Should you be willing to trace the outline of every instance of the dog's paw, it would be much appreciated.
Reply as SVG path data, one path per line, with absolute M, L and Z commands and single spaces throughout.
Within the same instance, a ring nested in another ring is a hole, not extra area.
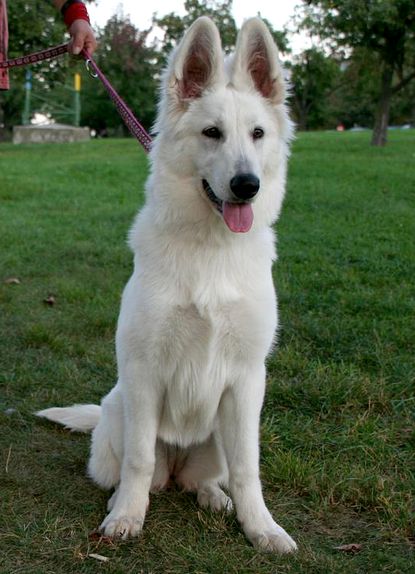
M 253 532 L 247 533 L 247 536 L 255 548 L 261 551 L 272 552 L 283 554 L 293 552 L 297 550 L 297 545 L 293 539 L 289 536 L 285 530 L 276 524 L 271 529 L 268 529 L 262 532 L 252 533 Z
M 198 504 L 203 508 L 209 508 L 213 511 L 216 512 L 224 510 L 227 512 L 231 512 L 233 509 L 233 504 L 231 499 L 218 487 L 211 487 L 207 489 L 199 489 L 197 495 Z
M 100 527 L 100 531 L 106 536 L 112 538 L 119 538 L 124 540 L 130 537 L 138 537 L 142 529 L 144 520 L 143 517 L 127 516 L 113 516 L 112 511 L 103 521 Z

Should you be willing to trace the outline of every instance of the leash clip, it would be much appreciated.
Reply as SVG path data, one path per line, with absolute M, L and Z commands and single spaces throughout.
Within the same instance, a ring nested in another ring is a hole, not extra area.
M 91 65 L 91 59 L 89 58 L 85 60 L 85 66 L 88 73 L 94 79 L 98 77 L 98 75 L 95 71 L 91 70 L 90 63 Z

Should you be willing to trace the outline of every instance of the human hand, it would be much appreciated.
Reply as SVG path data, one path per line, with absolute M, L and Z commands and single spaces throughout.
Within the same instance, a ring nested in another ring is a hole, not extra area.
M 79 55 L 83 48 L 89 55 L 92 55 L 98 45 L 93 31 L 89 23 L 85 20 L 81 19 L 76 19 L 71 25 L 68 30 L 71 37 L 68 46 L 68 52 L 73 55 Z

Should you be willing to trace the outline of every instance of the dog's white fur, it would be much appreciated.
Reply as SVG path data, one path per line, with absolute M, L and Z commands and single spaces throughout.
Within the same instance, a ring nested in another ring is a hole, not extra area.
M 246 21 L 239 34 L 235 54 L 224 63 L 218 29 L 208 18 L 202 17 L 191 26 L 172 56 L 164 80 L 148 181 L 146 204 L 137 217 L 129 238 L 134 254 L 134 271 L 123 295 L 116 340 L 119 381 L 99 407 L 92 405 L 48 409 L 37 414 L 77 430 L 93 430 L 89 474 L 101 487 L 116 489 L 108 505 L 110 511 L 100 527 L 106 536 L 136 536 L 141 532 L 151 490 L 164 488 L 172 476 L 182 488 L 196 492 L 199 503 L 215 510 L 232 508 L 232 502 L 219 486 L 228 486 L 237 515 L 247 537 L 257 548 L 288 553 L 296 548 L 295 542 L 272 518 L 264 503 L 259 476 L 259 422 L 265 386 L 265 359 L 272 346 L 277 324 L 277 307 L 270 266 L 275 258 L 273 225 L 279 213 L 284 193 L 291 124 L 284 104 L 285 87 L 276 47 L 266 26 L 257 18 Z M 261 186 L 252 206 L 254 217 L 252 228 L 245 233 L 233 233 L 203 189 L 202 180 L 207 180 L 219 200 L 233 202 L 229 181 L 240 172 L 256 174 Z M 218 138 L 207 137 L 203 129 L 216 126 L 222 135 Z M 265 133 L 256 140 L 252 132 L 259 126 Z

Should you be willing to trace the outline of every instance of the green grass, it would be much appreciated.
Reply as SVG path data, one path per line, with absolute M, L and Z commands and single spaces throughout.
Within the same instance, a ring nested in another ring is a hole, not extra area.
M 113 341 L 121 291 L 133 265 L 125 240 L 137 206 L 142 202 L 147 160 L 131 139 L 62 145 L 0 146 L 0 386 L 0 486 L 0 571 L 6 574 L 161 573 L 407 573 L 415 571 L 413 521 L 415 483 L 413 478 L 415 437 L 413 422 L 415 363 L 414 356 L 415 278 L 415 134 L 394 132 L 386 149 L 370 148 L 367 134 L 301 134 L 294 145 L 289 174 L 288 194 L 278 228 L 279 260 L 275 272 L 279 295 L 281 325 L 278 348 L 269 361 L 269 382 L 262 422 L 262 472 L 266 501 L 277 519 L 298 541 L 301 549 L 295 556 L 282 557 L 257 553 L 246 541 L 234 517 L 200 510 L 193 496 L 176 491 L 153 495 L 144 533 L 138 541 L 112 543 L 89 536 L 103 518 L 107 496 L 84 476 L 90 439 L 37 420 L 31 413 L 46 406 L 98 401 L 112 386 L 116 376 Z M 334 547 L 349 543 L 362 544 L 360 553 L 342 553 Z M 88 556 L 92 551 L 110 558 L 105 565 Z M 51 307 L 43 302 L 51 293 L 57 302 Z M 4 283 L 8 277 L 19 277 L 20 285 Z

